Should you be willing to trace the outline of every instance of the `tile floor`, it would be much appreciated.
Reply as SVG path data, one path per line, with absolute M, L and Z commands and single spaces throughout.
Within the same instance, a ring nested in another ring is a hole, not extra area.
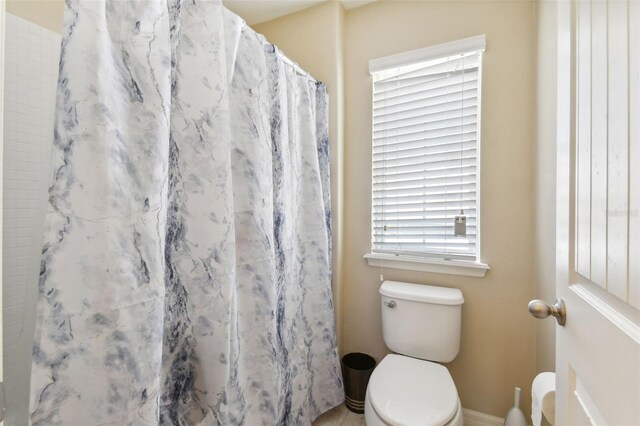
M 344 404 L 340 405 L 322 415 L 313 422 L 313 426 L 365 426 L 365 421 L 364 414 L 357 414 L 349 411 Z

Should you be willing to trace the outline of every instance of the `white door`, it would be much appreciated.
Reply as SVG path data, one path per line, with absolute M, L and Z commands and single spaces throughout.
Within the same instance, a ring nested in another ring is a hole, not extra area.
M 557 375 L 556 425 L 640 425 L 640 64 L 640 0 L 570 0 L 557 2 L 558 12 L 558 74 L 557 267 L 557 296 L 566 303 L 566 325 L 557 327 L 556 371 Z

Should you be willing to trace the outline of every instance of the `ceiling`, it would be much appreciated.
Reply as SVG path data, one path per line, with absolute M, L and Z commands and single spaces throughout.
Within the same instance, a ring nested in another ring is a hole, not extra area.
M 222 0 L 227 8 L 243 18 L 249 25 L 253 25 L 264 22 L 293 13 L 294 13 L 330 0 Z M 358 7 L 376 0 L 339 0 L 346 9 L 350 9 Z

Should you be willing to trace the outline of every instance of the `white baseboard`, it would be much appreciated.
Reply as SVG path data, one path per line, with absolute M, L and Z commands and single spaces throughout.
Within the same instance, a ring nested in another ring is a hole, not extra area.
M 464 408 L 463 407 L 464 426 L 504 426 L 504 419 L 502 418 L 490 415 L 480 412 Z

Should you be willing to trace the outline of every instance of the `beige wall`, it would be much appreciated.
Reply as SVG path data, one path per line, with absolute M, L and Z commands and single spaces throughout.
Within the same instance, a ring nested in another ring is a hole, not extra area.
M 6 0 L 6 11 L 12 14 L 51 30 L 60 33 L 62 33 L 64 4 L 63 0 Z
M 523 409 L 528 412 L 531 385 L 535 367 L 535 322 L 525 309 L 533 291 L 533 249 L 534 225 L 532 156 L 534 152 L 535 110 L 535 7 L 533 2 L 451 1 L 382 1 L 349 11 L 345 27 L 346 113 L 345 158 L 345 252 L 343 282 L 343 351 L 367 351 L 380 360 L 388 351 L 382 340 L 378 289 L 380 273 L 389 279 L 461 288 L 464 295 L 461 353 L 448 367 L 456 383 L 463 407 L 503 417 L 511 404 L 514 385 L 523 388 Z M 484 279 L 393 270 L 382 270 L 368 266 L 362 257 L 370 248 L 371 130 L 371 81 L 366 67 L 371 59 L 479 34 L 487 34 L 487 48 L 483 58 L 481 192 L 482 260 L 492 267 Z
M 542 299 L 550 303 L 555 299 L 555 217 L 556 119 L 556 3 L 546 0 L 538 3 L 537 48 L 538 65 L 537 70 L 537 140 L 535 160 L 535 176 L 536 234 L 534 284 L 535 282 L 534 298 Z M 555 321 L 546 320 L 536 322 L 536 372 L 555 371 Z
M 341 278 L 344 261 L 343 250 L 343 198 L 344 178 L 343 174 L 344 106 L 343 32 L 345 16 L 345 11 L 338 1 L 329 1 L 323 4 L 280 18 L 253 26 L 255 30 L 265 35 L 270 42 L 276 45 L 289 57 L 319 80 L 327 84 L 329 95 L 331 170 L 331 185 L 333 214 L 334 256 L 334 300 L 336 315 L 337 336 L 340 348 L 343 337 L 341 312 L 344 312 L 343 304 Z

